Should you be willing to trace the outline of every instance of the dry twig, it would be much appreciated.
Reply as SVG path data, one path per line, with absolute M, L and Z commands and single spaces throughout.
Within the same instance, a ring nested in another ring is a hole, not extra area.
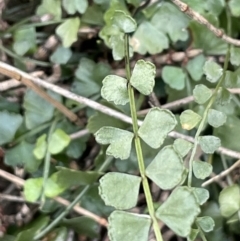
M 234 39 L 227 35 L 220 29 L 217 28 L 210 23 L 209 22 L 208 20 L 192 9 L 185 3 L 184 3 L 179 0 L 172 0 L 173 3 L 184 13 L 194 20 L 201 24 L 206 26 L 216 37 L 220 38 L 226 42 L 233 45 L 238 46 L 240 46 L 240 40 Z
M 107 220 L 96 215 L 82 208 L 78 205 L 75 205 L 73 209 L 74 211 L 80 214 L 88 217 L 94 220 L 100 224 L 101 225 L 106 227 L 108 225 Z M 22 179 L 5 171 L 0 169 L 0 176 L 18 185 L 23 186 L 24 186 L 25 180 Z M 60 197 L 55 197 L 54 200 L 63 205 L 67 207 L 68 205 L 69 207 L 70 202 Z

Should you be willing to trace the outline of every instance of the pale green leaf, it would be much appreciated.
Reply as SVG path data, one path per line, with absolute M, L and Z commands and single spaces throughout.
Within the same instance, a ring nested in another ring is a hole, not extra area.
M 112 101 L 117 105 L 124 105 L 129 102 L 129 100 L 127 86 L 128 83 L 126 79 L 115 75 L 109 75 L 105 77 L 103 81 L 103 86 L 101 90 L 101 94 L 103 98 L 110 102 L 111 101 Z
M 186 237 L 190 235 L 193 222 L 200 212 L 200 209 L 197 201 L 191 189 L 185 186 L 175 188 L 166 201 L 157 209 L 156 213 L 156 217 L 163 221 L 170 229 L 178 235 L 182 237 Z
M 109 218 L 108 234 L 111 241 L 147 241 L 151 224 L 151 220 L 149 216 L 132 213 L 121 211 L 113 211 Z
M 186 68 L 189 73 L 191 77 L 194 81 L 200 81 L 203 75 L 203 67 L 206 60 L 206 59 L 203 54 L 201 54 L 188 61 Z
M 95 134 L 96 141 L 101 144 L 105 145 L 110 144 L 106 151 L 106 154 L 114 156 L 115 158 L 126 159 L 129 157 L 131 149 L 132 141 L 132 140 L 134 136 L 131 132 L 112 127 L 107 127 L 105 126 L 98 130 Z
M 205 9 L 210 12 L 218 16 L 222 11 L 224 8 L 226 4 L 224 0 L 207 0 L 206 2 Z
M 230 217 L 240 210 L 240 189 L 238 184 L 236 184 L 225 188 L 220 192 L 219 201 L 220 209 L 222 217 L 223 215 L 225 218 L 229 218 Z
M 75 7 L 80 14 L 86 13 L 84 12 L 87 10 L 88 6 L 88 0 L 73 0 L 75 3 Z
M 103 8 L 101 8 L 101 6 L 97 4 L 91 4 L 86 10 L 84 14 L 82 16 L 81 21 L 87 24 L 92 25 L 100 26 L 104 25 L 103 14 Z
M 188 32 L 186 29 L 188 26 L 189 21 L 190 21 L 188 17 L 180 11 L 172 4 L 168 2 L 163 2 L 152 18 L 151 21 L 154 26 L 160 31 L 164 33 L 170 37 L 173 42 L 177 42 L 179 40 L 185 41 L 188 37 Z
M 203 69 L 207 79 L 209 82 L 213 83 L 217 82 L 222 75 L 223 74 L 223 70 L 222 67 L 215 62 L 211 60 L 207 60 L 209 61 L 206 61 Z
M 144 55 L 148 52 L 150 54 L 154 54 L 161 53 L 165 48 L 166 50 L 169 46 L 169 41 L 166 35 L 160 31 L 154 26 L 149 22 L 145 21 L 143 21 L 138 27 L 133 36 L 131 40 L 131 43 L 134 51 Z M 145 33 L 147 32 L 148 34 Z
M 199 230 L 197 229 L 191 229 L 191 231 L 188 237 L 187 236 L 187 241 L 195 241 L 199 232 Z
M 209 216 L 206 216 L 202 217 L 198 217 L 196 220 L 196 222 L 204 232 L 209 232 L 213 230 L 215 225 L 215 224 L 214 220 L 210 217 Z
M 1 111 L 0 114 L 0 145 L 10 142 L 14 137 L 18 129 L 21 125 L 23 121 L 23 119 L 21 115 L 19 114 L 12 113 L 5 111 Z
M 50 57 L 51 62 L 55 63 L 56 64 L 66 64 L 71 57 L 72 55 L 72 50 L 71 52 L 70 48 L 65 48 L 61 46 L 59 46 Z
M 144 0 L 127 0 L 128 3 L 134 5 L 135 7 L 139 7 L 140 5 L 143 1 Z
M 231 45 L 230 60 L 231 64 L 236 65 L 234 66 L 239 66 L 240 64 L 240 48 L 238 47 L 234 47 L 236 46 Z M 239 7 L 240 9 L 240 5 L 239 3 Z
M 174 116 L 169 110 L 165 110 L 155 107 L 150 110 L 146 116 L 138 132 L 139 135 L 144 141 L 146 143 L 153 148 L 159 148 L 162 144 L 167 136 L 169 132 L 173 130 L 177 123 L 177 122 Z
M 200 84 L 198 85 L 196 85 L 193 91 L 194 100 L 199 104 L 204 104 L 212 95 L 212 90 L 205 86 L 206 85 Z
M 64 186 L 59 185 L 57 180 L 58 176 L 57 178 L 57 173 L 53 173 L 47 180 L 45 188 L 45 193 L 44 193 L 46 197 L 50 197 L 50 198 L 58 196 L 60 194 L 66 190 L 66 186 L 62 187 Z
M 24 184 L 24 196 L 26 200 L 30 202 L 34 202 L 37 201 L 41 193 L 43 181 L 43 178 L 30 178 L 26 180 Z
M 202 117 L 193 111 L 191 110 L 186 110 L 182 112 L 180 116 L 180 121 L 183 129 L 190 130 L 197 126 L 200 121 Z
M 34 156 L 39 160 L 43 159 L 45 156 L 47 148 L 46 136 L 48 135 L 44 134 L 42 135 L 38 138 L 33 151 Z
M 220 87 L 218 90 L 216 101 L 217 104 L 226 105 L 224 104 L 229 104 L 232 98 L 232 95 L 231 94 L 226 88 Z
M 54 132 L 51 136 L 48 145 L 48 149 L 51 154 L 57 154 L 64 150 L 69 144 L 71 140 L 69 136 L 63 130 L 59 129 L 58 129 L 54 131 Z
M 141 179 L 140 177 L 127 174 L 114 172 L 112 172 L 105 174 L 100 180 L 99 193 L 101 197 L 104 201 L 106 205 L 111 206 L 112 206 L 117 209 L 123 210 L 128 209 L 135 207 L 137 203 Z
M 80 25 L 80 19 L 77 17 L 73 18 L 70 18 L 64 21 L 64 23 L 63 23 L 57 27 L 56 32 L 57 35 L 61 38 L 63 45 L 63 47 L 67 48 L 71 46 L 77 39 L 78 32 Z
M 29 172 L 34 172 L 38 170 L 38 168 L 42 161 L 35 158 L 33 154 L 34 144 L 31 144 L 24 141 L 21 142 L 21 143 L 7 150 L 4 157 L 4 161 L 7 165 L 15 167 L 21 165 L 23 165 L 25 170 Z
M 221 141 L 218 137 L 212 136 L 200 136 L 199 139 L 199 143 L 203 152 L 208 153 L 206 154 L 211 154 L 215 152 L 221 145 Z
M 181 157 L 182 157 L 186 156 L 191 149 L 193 145 L 193 144 L 183 139 L 179 139 L 179 138 L 175 140 L 173 145 L 174 149 L 178 152 Z
M 167 84 L 172 88 L 178 90 L 182 90 L 185 86 L 186 79 L 186 75 L 183 70 L 182 68 L 171 66 L 164 66 L 162 70 L 162 77 L 165 83 Z
M 154 78 L 155 78 L 156 73 L 156 69 L 155 65 L 148 61 L 140 60 L 138 60 L 134 67 L 130 81 L 131 85 L 135 88 L 141 93 L 145 95 L 149 95 L 153 90 L 153 89 L 155 82 Z
M 129 33 L 134 32 L 137 26 L 137 25 L 134 19 L 123 11 L 117 10 L 114 13 L 112 20 L 112 24 L 118 26 L 119 29 L 124 33 Z
M 240 15 L 240 4 L 239 0 L 230 0 L 228 3 L 229 8 L 231 12 L 234 17 L 239 17 Z
M 192 188 L 194 194 L 199 204 L 200 205 L 204 204 L 209 198 L 209 191 L 207 189 L 203 188 Z
M 193 162 L 193 171 L 196 178 L 200 179 L 204 179 L 209 176 L 212 172 L 212 165 L 206 162 L 196 160 L 196 161 Z
M 146 169 L 146 175 L 162 189 L 167 190 L 169 190 L 173 188 L 181 182 L 184 173 L 185 167 L 184 169 L 183 161 L 180 155 L 174 150 L 172 146 L 166 146 L 161 150 Z
M 54 20 L 60 20 L 61 18 L 62 13 L 61 6 L 61 0 L 42 0 L 42 4 L 37 8 L 37 15 L 43 16 L 41 15 L 49 14 L 54 17 Z
M 70 0 L 62 0 L 62 4 L 64 9 L 65 9 L 68 14 L 75 14 L 77 10 L 76 9 L 76 3 L 75 5 L 76 0 L 68 1 Z M 83 0 L 79 0 L 81 1 Z
M 36 33 L 35 28 L 31 27 L 26 27 L 28 28 L 18 28 L 14 33 L 13 38 L 14 36 L 14 42 L 13 47 L 14 51 L 19 55 L 22 56 L 28 52 L 30 50 L 34 50 L 34 49 L 36 46 Z
M 215 110 L 216 109 L 210 109 L 208 112 L 208 117 L 207 115 L 208 121 L 208 123 L 212 126 L 216 128 L 220 127 L 221 126 L 226 122 L 227 118 L 227 117 L 223 112 Z

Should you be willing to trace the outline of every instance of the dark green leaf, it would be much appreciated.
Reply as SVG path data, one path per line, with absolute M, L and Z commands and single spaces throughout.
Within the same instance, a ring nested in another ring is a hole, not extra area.
M 34 156 L 33 153 L 34 145 L 28 143 L 24 141 L 10 149 L 7 150 L 5 154 L 4 161 L 6 164 L 11 166 L 15 167 L 19 165 L 23 165 L 26 171 L 31 172 L 35 172 L 38 168 L 41 163 L 41 160 L 37 160 Z
M 71 229 L 82 235 L 85 235 L 91 238 L 98 238 L 99 236 L 99 225 L 93 220 L 87 217 L 83 216 L 82 217 L 78 217 L 69 219 L 65 219 L 60 223 L 63 225 Z
M 135 207 L 137 203 L 141 179 L 140 177 L 122 173 L 111 172 L 106 174 L 100 179 L 99 193 L 106 205 L 116 207 L 114 208 L 122 210 L 129 209 Z
M 72 52 L 69 48 L 65 48 L 61 46 L 59 46 L 51 56 L 50 58 L 51 62 L 55 63 L 56 64 L 66 64 L 71 57 L 72 56 Z
M 183 71 L 182 68 L 170 66 L 164 66 L 162 70 L 162 77 L 165 83 L 166 83 L 172 88 L 177 90 L 181 90 L 185 87 L 186 75 Z
M 19 114 L 12 113 L 5 111 L 1 111 L 0 114 L 0 145 L 10 142 L 14 137 L 16 132 L 21 125 L 23 121 L 23 119 L 21 115 Z
M 67 188 L 72 186 L 81 185 L 86 185 L 93 184 L 102 174 L 103 173 L 92 171 L 78 171 L 71 169 L 70 169 L 63 167 L 57 166 L 58 172 L 54 173 L 57 184 L 62 187 Z
M 31 27 L 27 27 L 29 28 L 18 28 L 14 33 L 13 38 L 14 36 L 14 41 L 13 48 L 15 52 L 19 55 L 23 56 L 25 54 L 30 50 L 33 50 L 36 46 L 36 35 L 35 28 Z

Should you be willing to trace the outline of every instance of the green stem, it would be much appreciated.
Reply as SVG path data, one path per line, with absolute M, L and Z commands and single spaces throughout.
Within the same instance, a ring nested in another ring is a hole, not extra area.
M 38 240 L 42 238 L 50 231 L 56 226 L 57 226 L 60 221 L 67 215 L 80 200 L 88 190 L 90 187 L 90 185 L 88 185 L 84 187 L 84 188 L 78 195 L 74 200 L 54 221 L 39 233 L 34 237 L 34 240 Z M 97 171 L 102 172 L 107 169 L 107 168 L 113 159 L 112 157 L 108 157 L 105 161 L 99 168 Z
M 198 139 L 202 131 L 207 118 L 208 112 L 209 110 L 212 106 L 217 96 L 218 91 L 222 84 L 225 78 L 226 74 L 226 70 L 227 70 L 230 57 L 230 45 L 228 45 L 227 53 L 225 59 L 224 65 L 223 74 L 220 79 L 214 91 L 212 96 L 209 101 L 207 106 L 203 114 L 203 116 L 198 128 L 198 129 L 195 135 L 194 142 L 193 150 L 192 151 L 189 162 L 189 169 L 188 182 L 188 186 L 191 187 L 192 179 L 193 161 L 197 148 L 198 143 Z
M 44 162 L 44 166 L 43 179 L 43 183 L 41 197 L 41 205 L 43 205 L 45 201 L 45 191 L 49 174 L 50 164 L 51 157 L 51 153 L 49 152 L 48 147 L 47 149 Z M 49 131 L 48 138 L 47 142 L 49 146 L 49 144 L 50 140 L 55 129 L 56 125 L 58 121 L 58 120 L 56 117 L 55 120 L 53 122 Z
M 125 54 L 126 74 L 128 82 L 128 93 L 130 101 L 130 106 L 131 114 L 133 125 L 134 139 L 137 156 L 140 174 L 141 175 L 144 192 L 150 217 L 151 217 L 153 223 L 153 227 L 156 238 L 157 241 L 163 241 L 159 226 L 157 220 L 155 216 L 155 212 L 149 185 L 147 178 L 145 174 L 145 168 L 140 139 L 138 135 L 138 127 L 137 114 L 134 95 L 134 90 L 130 83 L 129 82 L 131 75 L 130 67 L 129 52 L 129 41 L 127 33 L 125 36 Z

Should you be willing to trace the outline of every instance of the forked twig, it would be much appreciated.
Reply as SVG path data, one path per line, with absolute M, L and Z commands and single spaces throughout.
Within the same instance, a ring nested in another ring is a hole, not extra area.
M 240 40 L 239 40 L 232 38 L 224 33 L 221 29 L 217 28 L 214 26 L 205 18 L 191 8 L 185 3 L 184 3 L 179 0 L 171 0 L 180 10 L 181 11 L 200 24 L 205 25 L 216 37 L 220 38 L 226 42 L 233 45 L 240 47 Z
M 236 168 L 240 166 L 240 160 L 239 160 L 232 165 L 232 166 L 227 169 L 223 171 L 219 174 L 215 176 L 203 183 L 202 182 L 202 187 L 204 187 L 214 182 L 219 180 L 220 179 L 224 177 L 234 170 Z

